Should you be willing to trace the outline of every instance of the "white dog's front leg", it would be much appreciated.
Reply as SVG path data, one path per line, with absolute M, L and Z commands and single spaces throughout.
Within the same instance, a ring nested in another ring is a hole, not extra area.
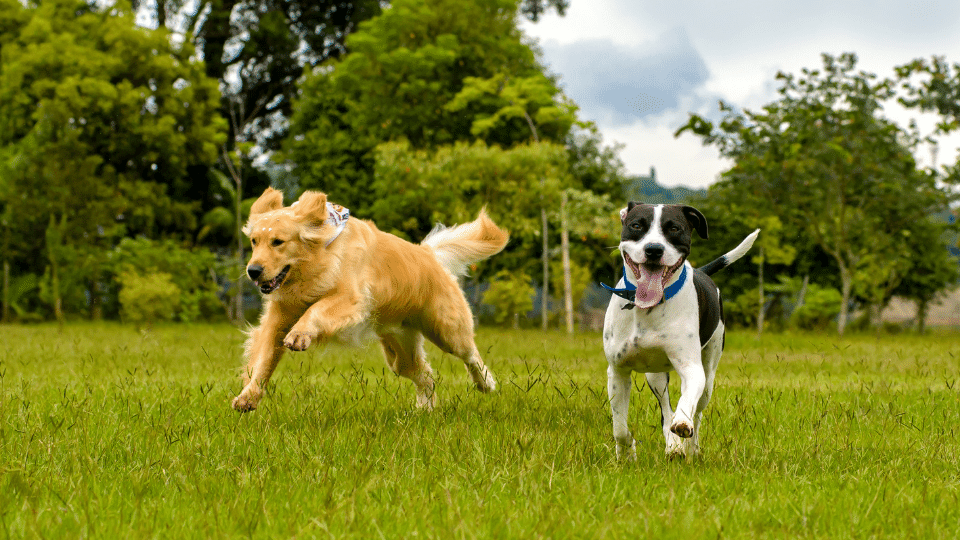
M 648 386 L 659 401 L 661 412 L 661 424 L 665 442 L 665 453 L 669 456 L 676 456 L 685 454 L 683 440 L 671 431 L 671 425 L 674 413 L 671 405 L 669 394 L 669 373 L 646 373 L 645 375 Z
M 699 350 L 694 361 L 688 361 L 676 366 L 676 370 L 681 379 L 681 395 L 678 401 L 676 410 L 669 430 L 683 438 L 690 438 L 694 436 L 695 424 L 694 419 L 697 412 L 697 407 L 705 388 L 706 380 L 704 371 L 700 361 Z
M 608 397 L 610 402 L 613 422 L 613 433 L 616 443 L 616 452 L 618 460 L 624 457 L 631 461 L 636 459 L 635 442 L 629 429 L 628 422 L 629 405 L 631 389 L 631 371 L 617 368 L 611 365 L 608 369 Z

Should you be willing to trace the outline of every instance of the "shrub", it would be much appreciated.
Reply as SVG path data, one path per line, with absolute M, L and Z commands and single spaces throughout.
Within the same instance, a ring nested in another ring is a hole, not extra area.
M 804 329 L 821 330 L 828 328 L 840 312 L 842 296 L 838 290 L 828 287 L 822 287 L 814 284 L 810 284 L 806 293 L 804 304 L 796 309 L 792 315 L 794 323 L 799 327 Z
M 183 322 L 190 322 L 200 319 L 208 320 L 224 316 L 223 306 L 217 295 L 218 287 L 215 277 L 215 270 L 219 264 L 214 254 L 204 249 L 187 249 L 170 240 L 162 241 L 153 241 L 145 238 L 131 239 L 122 240 L 111 254 L 111 262 L 122 288 L 124 274 L 131 274 L 146 277 L 156 274 L 166 275 L 179 292 L 180 298 L 175 309 L 174 318 Z M 121 297 L 121 308 L 126 310 L 123 301 Z
M 504 324 L 508 319 L 513 321 L 513 326 L 518 327 L 517 321 L 519 314 L 529 312 L 533 307 L 533 297 L 535 293 L 529 277 L 524 272 L 514 273 L 506 270 L 502 270 L 493 276 L 490 288 L 483 294 L 483 301 L 495 307 L 494 320 L 497 324 Z
M 133 272 L 124 272 L 119 277 L 120 287 L 119 298 L 121 306 L 121 314 L 124 320 L 135 323 L 139 327 L 148 327 L 156 322 L 172 320 L 180 308 L 181 300 L 181 289 L 174 284 L 170 274 L 162 273 L 154 273 L 141 276 Z

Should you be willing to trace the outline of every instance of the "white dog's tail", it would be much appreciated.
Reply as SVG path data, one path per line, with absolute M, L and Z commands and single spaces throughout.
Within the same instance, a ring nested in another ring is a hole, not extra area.
M 761 229 L 757 229 L 748 236 L 734 249 L 722 256 L 698 268 L 701 271 L 708 275 L 711 275 L 727 267 L 745 255 L 750 250 Z
M 500 252 L 507 244 L 509 237 L 508 233 L 499 228 L 487 215 L 483 208 L 477 219 L 472 222 L 448 228 L 438 223 L 420 244 L 432 248 L 437 258 L 442 265 L 455 276 L 465 276 L 470 265 L 490 257 Z

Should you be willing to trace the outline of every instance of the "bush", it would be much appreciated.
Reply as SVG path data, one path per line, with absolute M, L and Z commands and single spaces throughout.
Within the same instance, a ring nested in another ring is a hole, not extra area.
M 224 316 L 225 312 L 217 294 L 218 286 L 215 277 L 215 270 L 219 264 L 214 254 L 204 249 L 186 249 L 171 241 L 153 241 L 145 238 L 131 239 L 127 238 L 121 241 L 111 254 L 111 262 L 122 289 L 124 284 L 124 275 L 131 274 L 146 279 L 153 275 L 166 275 L 180 295 L 172 318 L 185 322 L 215 319 Z M 121 297 L 121 309 L 127 310 Z
M 833 288 L 819 286 L 814 284 L 809 284 L 803 304 L 792 313 L 793 321 L 799 328 L 815 330 L 822 330 L 828 328 L 839 314 L 842 301 L 842 296 L 840 292 Z
M 497 324 L 503 324 L 508 320 L 512 320 L 516 328 L 518 315 L 532 310 L 535 291 L 528 276 L 524 272 L 514 273 L 507 270 L 502 270 L 493 277 L 490 287 L 483 295 L 483 301 L 495 307 L 494 320 Z
M 749 290 L 732 299 L 724 298 L 723 305 L 725 324 L 729 327 L 737 327 L 741 328 L 756 327 L 760 304 L 757 290 Z
M 154 273 L 142 276 L 132 272 L 124 272 L 118 277 L 121 287 L 119 295 L 122 318 L 126 321 L 135 323 L 139 327 L 148 327 L 157 322 L 173 320 L 181 305 L 181 290 L 173 282 L 171 275 L 164 273 Z

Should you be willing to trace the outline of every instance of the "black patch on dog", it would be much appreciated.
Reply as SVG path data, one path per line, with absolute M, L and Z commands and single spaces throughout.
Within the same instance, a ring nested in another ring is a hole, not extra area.
M 698 269 L 694 269 L 694 283 L 697 297 L 699 312 L 699 334 L 701 347 L 705 345 L 715 331 L 719 323 L 723 318 L 722 302 L 719 295 L 718 288 L 709 276 Z
M 663 205 L 659 226 L 666 240 L 680 252 L 685 259 L 689 254 L 692 236 L 694 231 L 702 238 L 708 238 L 708 228 L 706 218 L 696 209 L 690 206 L 680 205 Z M 654 211 L 655 205 L 631 201 L 627 207 L 627 213 L 624 217 L 621 237 L 621 241 L 640 241 L 648 232 L 653 224 Z
M 628 241 L 626 240 L 638 241 L 646 235 L 653 223 L 654 207 L 650 205 L 632 201 L 627 204 L 628 212 L 624 218 L 622 224 L 621 241 Z

